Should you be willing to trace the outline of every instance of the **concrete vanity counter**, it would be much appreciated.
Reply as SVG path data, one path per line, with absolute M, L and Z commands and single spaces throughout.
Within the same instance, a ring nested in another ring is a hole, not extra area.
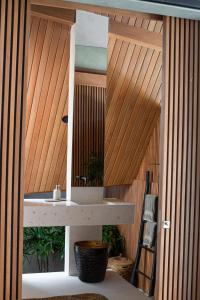
M 25 199 L 24 216 L 24 227 L 41 226 L 71 226 L 94 225 L 103 225 L 132 224 L 134 221 L 134 205 L 130 203 L 121 202 L 116 199 L 105 199 L 100 203 L 79 203 L 71 201 L 63 201 L 49 202 L 52 200 L 40 199 Z

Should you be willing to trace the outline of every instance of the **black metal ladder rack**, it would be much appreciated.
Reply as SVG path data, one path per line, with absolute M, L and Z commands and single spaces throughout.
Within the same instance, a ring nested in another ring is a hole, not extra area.
M 139 235 L 137 251 L 136 257 L 133 269 L 131 278 L 131 282 L 133 285 L 137 287 L 138 279 L 138 274 L 142 275 L 150 281 L 150 285 L 148 293 L 148 296 L 153 296 L 154 294 L 156 275 L 156 258 L 157 242 L 156 244 L 157 238 L 157 233 L 155 236 L 155 240 L 154 247 L 150 248 L 144 245 L 143 244 L 144 227 L 146 222 L 143 218 L 144 215 L 145 197 L 148 193 L 149 195 L 151 191 L 150 182 L 151 174 L 148 170 L 148 172 L 146 172 L 146 184 L 144 196 L 142 213 L 141 218 L 141 222 Z M 139 268 L 141 256 L 142 249 L 145 249 L 145 251 L 151 252 L 153 255 L 152 267 L 151 272 L 151 276 L 149 276 L 143 272 L 139 270 Z

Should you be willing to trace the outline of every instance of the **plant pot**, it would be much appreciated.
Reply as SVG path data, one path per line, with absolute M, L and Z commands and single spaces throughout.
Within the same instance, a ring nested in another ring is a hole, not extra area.
M 105 277 L 106 270 L 108 262 L 108 245 L 98 241 L 82 241 L 74 243 L 74 248 L 76 264 L 78 272 L 79 279 L 84 282 L 90 283 L 94 283 L 103 281 Z

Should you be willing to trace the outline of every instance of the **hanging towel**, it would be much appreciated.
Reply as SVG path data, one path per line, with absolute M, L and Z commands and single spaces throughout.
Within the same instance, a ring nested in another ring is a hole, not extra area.
M 156 213 L 157 203 L 158 197 L 155 195 L 147 194 L 145 197 L 144 209 L 143 220 L 152 222 L 156 221 L 156 217 L 157 211 Z
M 154 246 L 156 230 L 157 226 L 157 223 L 155 222 L 146 222 L 144 226 L 143 243 L 144 246 L 150 247 L 150 248 Z

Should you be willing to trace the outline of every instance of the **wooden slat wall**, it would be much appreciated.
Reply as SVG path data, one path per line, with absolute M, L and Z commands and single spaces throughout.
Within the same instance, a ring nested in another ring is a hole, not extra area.
M 157 300 L 196 300 L 200 299 L 200 289 L 199 285 L 200 275 L 200 240 L 199 236 L 200 220 L 200 201 L 199 203 L 200 191 L 200 92 L 199 88 L 200 84 L 200 25 L 199 21 L 192 21 L 167 17 L 164 21 L 165 26 L 164 39 L 165 44 L 164 63 L 164 95 L 162 115 L 162 127 L 161 138 L 162 152 L 161 161 L 162 165 L 161 172 L 161 220 L 170 220 L 171 224 L 170 230 L 161 230 L 159 265 L 159 274 L 157 282 L 158 288 Z
M 162 72 L 161 68 L 162 64 L 162 54 L 159 52 L 110 37 L 108 51 L 108 65 L 107 94 L 105 136 L 105 185 L 131 184 L 136 177 L 140 166 L 148 145 L 155 126 L 160 114 L 161 82 Z M 126 17 L 112 16 L 115 21 L 127 24 L 137 27 L 148 29 L 149 31 L 162 32 L 162 21 L 152 21 Z
M 136 178 L 131 185 L 124 185 L 112 186 L 106 187 L 105 192 L 107 197 L 116 197 L 126 202 L 134 203 L 135 207 L 135 217 L 133 225 L 123 225 L 119 227 L 121 234 L 125 237 L 126 243 L 126 253 L 129 258 L 135 260 L 136 253 L 138 240 L 139 230 L 141 218 L 143 199 L 144 192 L 145 188 L 145 171 L 150 170 L 153 175 L 153 179 L 151 187 L 151 192 L 158 195 L 158 181 L 159 161 L 159 157 L 160 121 L 158 120 L 149 144 L 138 173 Z M 142 253 L 142 257 L 140 266 L 140 270 L 148 274 L 151 268 L 152 258 L 151 254 L 150 254 L 145 251 Z M 147 292 L 149 287 L 149 281 L 144 279 L 145 278 L 139 275 L 139 288 L 141 288 Z
M 26 150 L 25 163 L 26 167 L 25 172 L 25 193 L 51 191 L 56 184 L 60 184 L 61 188 L 65 189 L 66 165 L 67 139 L 67 127 L 61 120 L 62 116 L 67 115 L 69 68 L 70 27 L 64 24 L 55 22 L 37 17 L 31 17 L 31 25 L 29 50 L 28 79 L 28 91 L 26 121 Z
M 77 174 L 87 176 L 87 164 L 91 155 L 95 153 L 98 158 L 103 158 L 104 154 L 104 112 L 106 97 L 106 89 L 102 87 L 91 86 L 87 85 L 76 85 L 75 88 L 74 120 L 73 145 L 73 163 L 72 186 L 79 186 L 86 185 L 81 181 L 76 179 Z M 97 182 L 96 185 L 101 184 Z M 89 185 L 92 183 L 88 183 Z
M 30 5 L 28 0 L 16 0 L 10 1 L 2 0 L 0 7 L 0 105 L 0 200 L 0 299 L 5 300 L 14 300 L 21 299 L 22 263 L 23 253 L 22 249 L 23 245 L 23 204 L 24 182 L 24 148 L 25 118 L 27 75 L 26 69 L 27 63 L 27 55 Z

